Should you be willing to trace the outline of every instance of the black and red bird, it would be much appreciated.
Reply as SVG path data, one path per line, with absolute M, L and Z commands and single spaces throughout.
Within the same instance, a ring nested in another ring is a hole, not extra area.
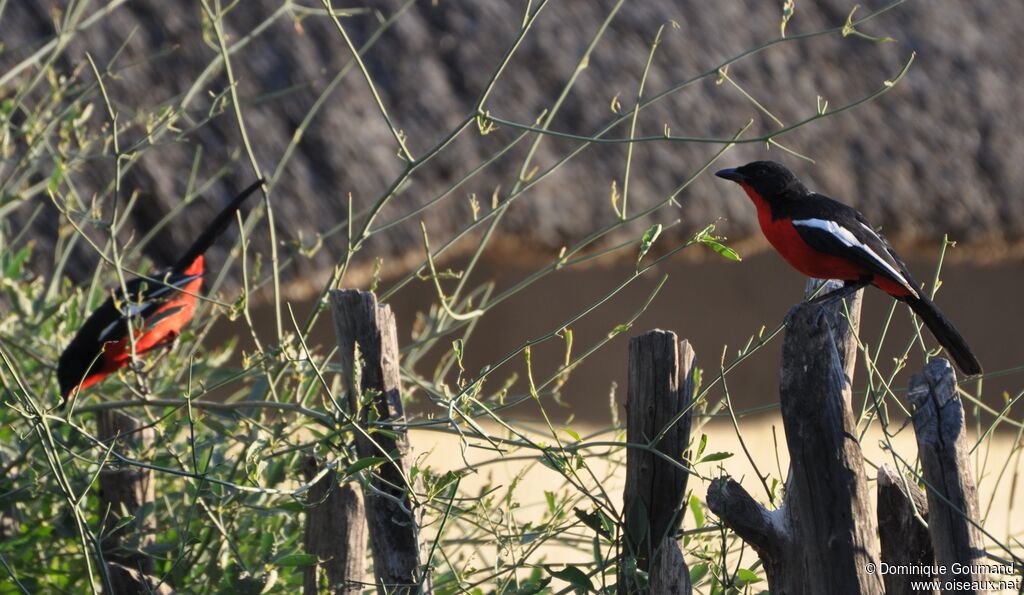
M 788 263 L 803 274 L 817 279 L 837 279 L 845 282 L 838 295 L 844 295 L 868 284 L 875 286 L 908 305 L 921 319 L 963 372 L 970 375 L 982 373 L 981 366 L 961 335 L 912 278 L 905 264 L 885 239 L 878 234 L 860 212 L 833 199 L 811 191 L 791 172 L 781 164 L 770 161 L 756 161 L 740 167 L 720 170 L 714 175 L 737 183 L 743 188 L 756 207 L 760 226 L 767 240 Z
M 76 391 L 92 386 L 111 374 L 131 363 L 131 342 L 128 335 L 130 322 L 135 334 L 135 354 L 140 355 L 155 348 L 173 342 L 193 316 L 197 295 L 202 286 L 204 271 L 204 253 L 225 230 L 241 205 L 264 181 L 259 180 L 244 190 L 227 204 L 208 225 L 181 258 L 170 268 L 143 278 L 134 278 L 125 283 L 126 293 L 119 288 L 91 314 L 59 358 L 57 375 L 63 404 Z

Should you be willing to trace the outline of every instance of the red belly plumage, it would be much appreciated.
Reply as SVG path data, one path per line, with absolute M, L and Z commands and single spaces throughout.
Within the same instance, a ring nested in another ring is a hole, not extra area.
M 803 240 L 790 220 L 784 218 L 772 219 L 770 205 L 748 184 L 742 183 L 741 185 L 756 207 L 760 226 L 765 237 L 780 255 L 793 267 L 804 275 L 819 279 L 836 279 L 844 281 L 854 281 L 870 277 L 872 284 L 889 294 L 897 297 L 909 295 L 907 289 L 900 284 L 877 274 L 850 260 L 815 250 Z

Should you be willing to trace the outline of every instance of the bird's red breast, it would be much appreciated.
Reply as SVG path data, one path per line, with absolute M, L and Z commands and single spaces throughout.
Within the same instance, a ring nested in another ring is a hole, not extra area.
M 749 183 L 739 183 L 757 209 L 759 225 L 766 239 L 785 260 L 798 271 L 807 276 L 820 279 L 836 279 L 846 281 L 855 281 L 870 276 L 873 284 L 891 295 L 899 297 L 909 295 L 906 287 L 883 276 L 875 274 L 862 266 L 848 259 L 816 250 L 803 240 L 790 218 L 773 218 L 769 203 Z

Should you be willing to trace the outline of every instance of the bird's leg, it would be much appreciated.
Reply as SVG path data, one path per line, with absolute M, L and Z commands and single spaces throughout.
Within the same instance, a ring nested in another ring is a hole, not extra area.
M 870 279 L 859 279 L 857 280 L 845 281 L 842 287 L 816 297 L 808 302 L 814 304 L 827 304 L 846 297 L 865 287 L 870 283 Z

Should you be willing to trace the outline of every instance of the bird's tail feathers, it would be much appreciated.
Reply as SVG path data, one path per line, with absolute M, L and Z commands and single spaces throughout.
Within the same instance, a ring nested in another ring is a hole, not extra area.
M 179 271 L 184 270 L 199 256 L 205 253 L 213 243 L 227 228 L 235 213 L 244 201 L 264 183 L 264 179 L 259 179 L 233 198 L 213 219 L 174 266 L 172 270 Z
M 959 369 L 964 373 L 970 375 L 980 374 L 982 370 L 980 363 L 958 331 L 930 299 L 924 296 L 918 297 L 907 296 L 903 299 L 921 319 L 936 339 L 953 359 Z

